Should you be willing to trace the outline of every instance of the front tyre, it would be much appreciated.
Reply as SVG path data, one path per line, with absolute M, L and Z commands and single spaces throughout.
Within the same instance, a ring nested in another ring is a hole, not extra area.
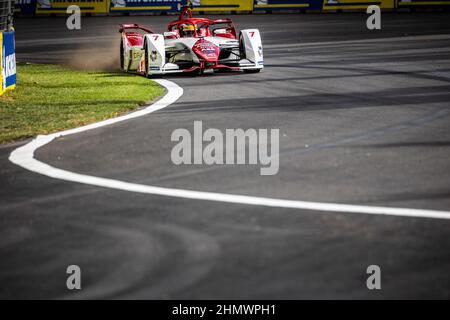
M 245 59 L 247 58 L 246 55 L 245 45 L 243 35 L 244 34 L 240 33 L 239 38 L 239 49 L 240 59 Z M 258 73 L 262 70 L 260 69 L 247 69 L 242 71 L 244 71 L 244 73 L 252 74 L 253 73 Z
M 203 69 L 199 69 L 195 70 L 192 74 L 194 76 L 199 76 L 203 75 L 204 71 Z
M 258 73 L 262 70 L 260 69 L 246 69 L 248 70 L 244 70 L 243 69 L 244 73 L 248 73 L 250 74 L 254 73 Z
M 239 38 L 239 51 L 240 59 L 246 59 L 245 45 L 242 33 L 240 33 Z

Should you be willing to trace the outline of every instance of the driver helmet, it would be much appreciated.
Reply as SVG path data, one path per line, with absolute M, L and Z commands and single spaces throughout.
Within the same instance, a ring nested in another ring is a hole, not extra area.
M 181 26 L 181 33 L 183 37 L 193 37 L 195 32 L 193 31 L 195 30 L 194 26 L 189 24 L 186 24 Z

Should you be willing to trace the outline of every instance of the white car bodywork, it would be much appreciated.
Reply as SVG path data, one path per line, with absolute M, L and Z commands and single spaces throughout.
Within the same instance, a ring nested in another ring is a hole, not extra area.
M 240 32 L 239 39 L 232 39 L 219 36 L 173 38 L 175 33 L 167 32 L 164 34 L 148 33 L 144 35 L 143 41 L 142 45 L 132 46 L 127 39 L 130 35 L 123 35 L 121 54 L 123 54 L 123 59 L 122 68 L 126 71 L 136 71 L 147 76 L 171 73 L 188 72 L 198 71 L 202 72 L 208 70 L 213 71 L 219 69 L 242 70 L 250 72 L 258 72 L 264 68 L 263 50 L 260 33 L 258 29 L 247 29 Z M 194 52 L 194 47 L 199 41 L 208 45 L 205 41 L 212 44 L 220 49 L 220 54 L 216 63 L 206 62 Z

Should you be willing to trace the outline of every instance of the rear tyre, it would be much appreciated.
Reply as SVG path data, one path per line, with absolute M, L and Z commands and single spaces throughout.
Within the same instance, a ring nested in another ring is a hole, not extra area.
M 146 41 L 145 40 L 144 47 L 144 76 L 148 78 L 150 76 L 149 71 L 148 51 L 148 46 Z
M 124 50 L 124 46 L 123 39 L 121 39 L 120 48 L 120 66 L 121 70 L 122 70 L 126 71 L 128 70 L 125 70 L 124 63 L 125 58 L 124 57 L 125 54 Z

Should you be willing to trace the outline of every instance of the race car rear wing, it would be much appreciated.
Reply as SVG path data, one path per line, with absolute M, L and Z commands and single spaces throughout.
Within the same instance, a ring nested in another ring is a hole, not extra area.
M 154 31 L 149 28 L 148 27 L 137 24 L 121 24 L 119 28 L 119 33 L 122 33 L 128 30 L 134 29 L 141 30 L 147 33 L 154 33 Z
M 213 26 L 219 26 L 220 29 L 222 24 L 225 27 L 224 32 L 226 34 L 219 34 L 218 36 L 234 38 L 235 40 L 237 37 L 236 30 L 233 21 L 230 19 L 218 19 L 210 22 L 209 26 L 213 28 L 215 27 Z M 217 36 L 214 31 L 213 30 L 213 35 Z M 214 29 L 214 30 L 218 30 L 216 29 L 218 28 Z
M 220 24 L 225 23 L 223 24 L 228 23 L 233 23 L 231 19 L 225 18 L 227 19 L 221 19 L 213 20 L 211 24 Z

